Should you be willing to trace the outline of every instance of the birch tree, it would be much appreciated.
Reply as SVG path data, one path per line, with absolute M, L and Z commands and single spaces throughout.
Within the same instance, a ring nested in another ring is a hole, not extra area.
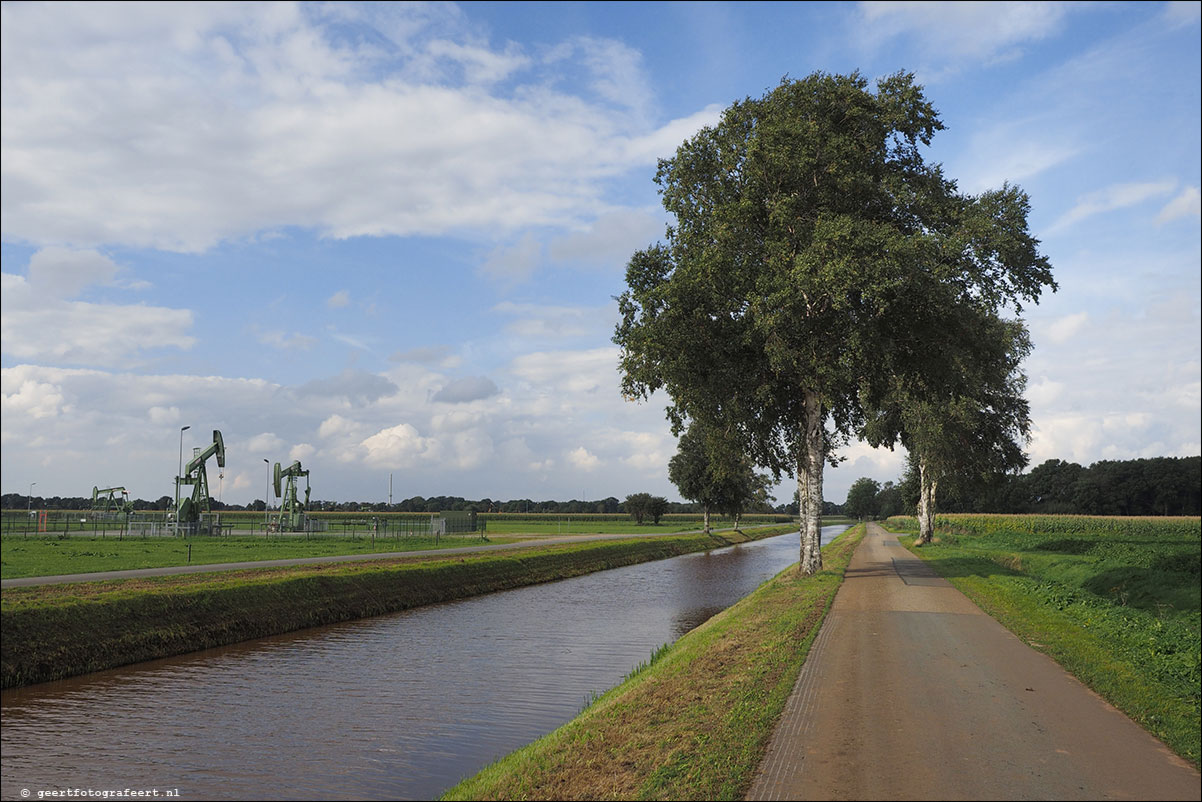
M 945 480 L 960 478 L 971 480 L 1017 470 L 1027 465 L 1023 448 L 1030 434 L 1029 406 L 1023 395 L 1026 379 L 1020 365 L 1032 347 L 1023 323 L 1005 320 L 978 309 L 967 309 L 957 314 L 945 313 L 944 342 L 936 358 L 931 359 L 921 371 L 894 376 L 894 390 L 882 405 L 869 414 L 863 433 L 870 444 L 891 446 L 898 441 L 909 451 L 917 471 L 919 490 L 917 509 L 919 533 L 916 545 L 924 545 L 932 540 L 938 487 Z
M 673 218 L 664 241 L 634 253 L 629 262 L 614 341 L 621 347 L 622 393 L 629 399 L 645 399 L 661 388 L 669 395 L 668 417 L 678 435 L 687 421 L 731 428 L 746 453 L 775 476 L 797 475 L 800 505 L 801 573 L 821 570 L 820 539 L 823 465 L 864 419 L 864 404 L 874 405 L 890 391 L 889 378 L 923 356 L 913 325 L 933 317 L 927 298 L 955 293 L 994 305 L 1035 297 L 1051 282 L 1050 269 L 1026 230 L 1027 198 L 1013 186 L 977 197 L 963 196 L 920 151 L 944 125 L 911 75 L 901 73 L 879 80 L 874 93 L 862 77 L 814 74 L 802 80 L 787 80 L 763 97 L 733 103 L 715 126 L 704 128 L 659 164 L 656 176 L 664 206 Z

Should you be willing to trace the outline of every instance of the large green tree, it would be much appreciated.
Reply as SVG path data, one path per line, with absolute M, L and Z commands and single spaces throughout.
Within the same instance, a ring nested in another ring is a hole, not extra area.
M 669 477 L 684 497 L 702 505 L 705 531 L 710 532 L 710 512 L 716 511 L 734 518 L 736 528 L 743 512 L 757 502 L 766 501 L 768 478 L 755 472 L 753 463 L 739 451 L 739 444 L 723 436 L 721 431 L 707 429 L 699 423 L 693 423 L 680 437 L 677 454 L 673 456 L 668 465 Z
M 846 514 L 859 519 L 870 519 L 876 516 L 877 508 L 877 496 L 880 490 L 880 484 L 871 478 L 861 477 L 850 486 L 845 503 L 843 507 Z
M 963 196 L 919 151 L 943 125 L 910 74 L 897 74 L 880 80 L 873 92 L 864 77 L 815 74 L 801 80 L 786 80 L 762 98 L 733 103 L 716 126 L 704 128 L 659 164 L 656 177 L 665 209 L 675 218 L 665 240 L 631 256 L 614 341 L 621 346 L 622 391 L 629 398 L 645 398 L 662 387 L 670 397 L 669 418 L 678 434 L 691 419 L 731 430 L 759 466 L 798 476 L 801 522 L 801 571 L 808 574 L 821 569 L 822 465 L 863 419 L 865 403 L 873 405 L 889 391 L 889 377 L 924 356 L 915 331 L 928 331 L 937 311 L 929 299 L 955 294 L 993 305 L 1033 298 L 1050 282 L 1050 270 L 1026 230 L 1027 198 L 1013 186 L 976 197 Z
M 898 441 L 912 454 L 917 469 L 919 489 L 917 512 L 919 527 L 918 545 L 929 543 L 932 538 L 938 486 L 944 481 L 970 482 L 1023 468 L 1027 461 L 1023 448 L 1030 430 L 1029 406 L 1023 395 L 1026 379 L 1019 366 L 1032 347 L 1025 327 L 1018 321 L 1005 320 L 972 304 L 944 309 L 941 342 L 931 348 L 929 361 L 917 363 L 911 372 L 893 375 L 893 389 L 869 415 L 862 433 L 870 444 L 891 446 Z

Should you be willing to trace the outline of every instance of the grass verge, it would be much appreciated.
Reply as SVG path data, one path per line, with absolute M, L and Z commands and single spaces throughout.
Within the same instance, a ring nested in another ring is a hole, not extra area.
M 1041 520 L 965 515 L 947 516 L 933 544 L 913 550 L 969 598 L 1032 647 L 1043 652 L 1194 765 L 1200 766 L 1202 716 L 1200 702 L 1202 650 L 1199 572 L 1200 550 L 1197 518 L 1190 527 L 1175 519 L 1097 519 L 1096 525 L 1077 517 L 1038 516 Z M 910 521 L 890 519 L 891 531 L 906 532 Z M 902 537 L 900 541 L 910 547 L 913 538 Z
M 232 571 L 142 579 L 50 585 L 6 589 L 0 597 L 0 679 L 5 689 L 300 629 L 533 584 L 710 549 L 792 531 L 792 526 L 772 529 L 591 542 L 453 556 L 416 556 L 399 559 Z
M 775 726 L 864 529 L 861 524 L 842 535 L 823 550 L 825 570 L 812 577 L 800 577 L 794 565 L 744 599 L 659 652 L 617 687 L 598 698 L 571 722 L 492 765 L 447 791 L 442 799 L 741 799 L 751 784 Z
M 179 538 L 101 537 L 74 537 L 9 535 L 0 540 L 0 578 L 5 579 L 120 570 L 326 556 L 337 556 L 426 550 L 487 543 L 498 544 L 513 542 L 517 538 L 468 536 L 387 538 L 323 536 L 307 539 L 303 536 L 281 535 L 252 537 L 248 536 Z

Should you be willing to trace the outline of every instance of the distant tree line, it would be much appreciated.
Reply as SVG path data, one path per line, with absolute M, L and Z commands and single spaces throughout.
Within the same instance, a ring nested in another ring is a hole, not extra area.
M 1202 456 L 1169 457 L 1097 462 L 1087 467 L 1057 459 L 1048 460 L 1024 474 L 999 474 L 987 480 L 950 482 L 942 492 L 940 511 L 1015 514 L 1063 514 L 1147 516 L 1202 515 Z M 911 461 L 898 484 L 862 478 L 853 483 L 843 506 L 845 514 L 860 518 L 885 518 L 897 514 L 915 514 L 919 495 L 919 473 Z
M 453 496 L 415 497 L 394 503 L 362 501 L 335 501 L 315 500 L 310 503 L 313 510 L 326 512 L 431 513 L 460 510 L 481 513 L 580 514 L 633 514 L 626 501 L 620 501 L 615 497 L 589 501 L 575 500 L 568 501 L 520 499 L 503 501 L 486 498 L 475 501 Z M 92 509 L 91 497 L 32 496 L 14 493 L 0 495 L 0 509 L 40 509 L 83 510 Z M 700 504 L 673 502 L 662 499 L 663 508 L 656 507 L 657 514 L 694 514 L 702 512 Z M 265 511 L 265 503 L 261 498 L 244 505 L 224 503 L 213 500 L 213 511 Z M 135 510 L 162 511 L 170 509 L 175 504 L 171 496 L 163 496 L 152 502 L 139 499 L 132 502 Z M 760 504 L 753 512 L 774 512 L 771 507 Z M 640 503 L 645 494 L 637 494 Z

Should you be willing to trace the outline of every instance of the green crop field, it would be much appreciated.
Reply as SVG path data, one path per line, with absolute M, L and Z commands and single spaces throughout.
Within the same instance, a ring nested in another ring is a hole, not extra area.
M 1182 518 L 1007 515 L 942 515 L 936 519 L 936 542 L 915 551 L 975 602 L 1033 646 L 1046 652 L 1072 673 L 1196 765 L 1200 754 L 1200 703 L 1202 683 L 1202 589 L 1202 518 Z M 891 518 L 888 525 L 896 531 L 916 531 L 915 519 Z

